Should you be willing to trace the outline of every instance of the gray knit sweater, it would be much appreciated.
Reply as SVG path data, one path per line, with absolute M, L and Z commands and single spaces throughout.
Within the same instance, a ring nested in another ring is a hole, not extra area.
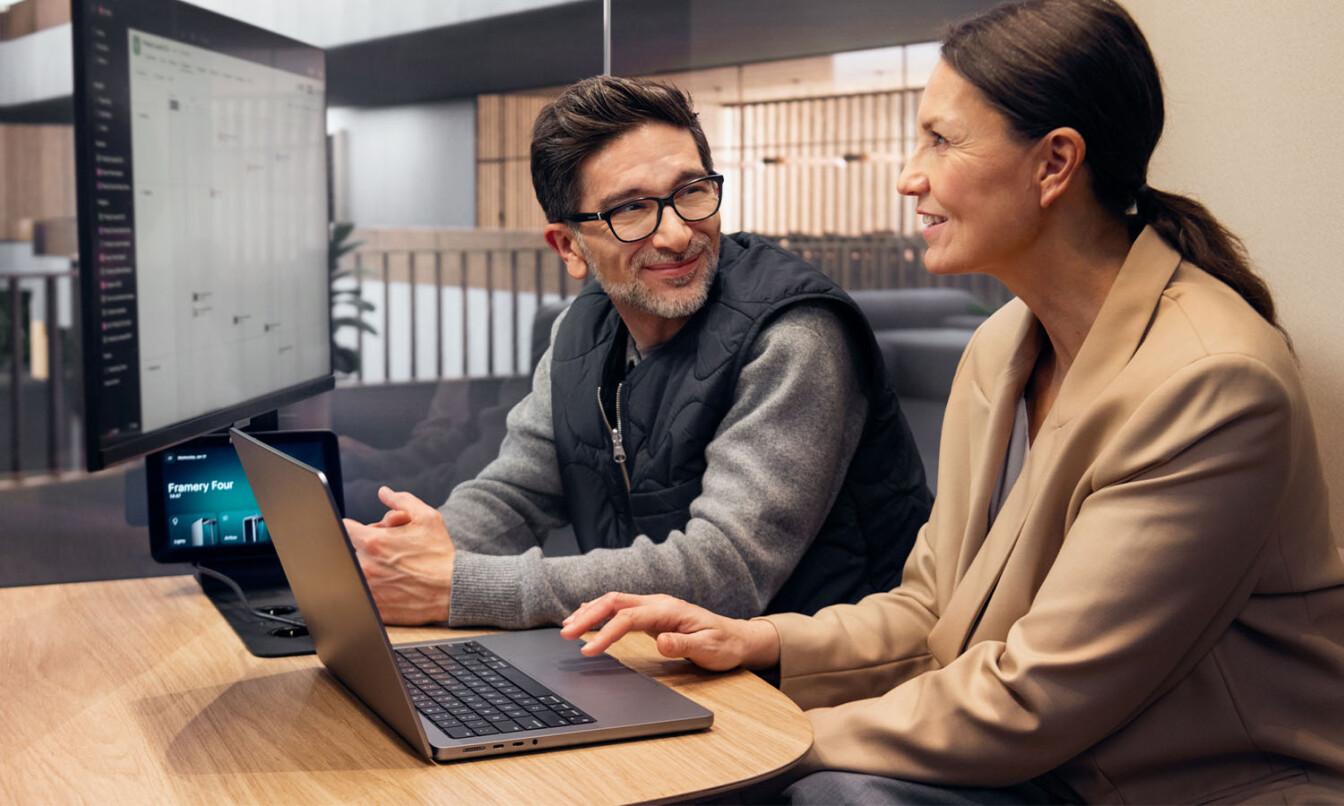
M 511 410 L 499 456 L 476 477 L 456 487 L 440 510 L 456 548 L 449 621 L 453 626 L 476 625 L 520 629 L 558 622 L 580 604 L 610 590 L 671 594 L 732 617 L 760 615 L 815 538 L 838 493 L 865 424 L 867 407 L 846 330 L 837 315 L 815 304 L 798 304 L 761 331 L 742 370 L 731 407 L 707 449 L 702 492 L 690 505 L 690 521 L 659 544 L 639 535 L 628 548 L 595 550 L 579 556 L 544 557 L 540 544 L 552 529 L 566 525 L 566 511 L 553 438 L 549 349 L 538 365 L 530 393 Z

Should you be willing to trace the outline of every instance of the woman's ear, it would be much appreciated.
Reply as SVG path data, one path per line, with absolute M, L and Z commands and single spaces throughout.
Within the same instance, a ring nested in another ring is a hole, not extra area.
M 1041 195 L 1040 202 L 1042 209 L 1048 208 L 1074 184 L 1079 181 L 1086 152 L 1085 140 L 1077 130 L 1069 127 L 1062 127 L 1048 133 L 1039 141 L 1040 159 L 1037 176 Z
M 587 279 L 589 273 L 587 261 L 578 242 L 578 234 L 571 225 L 564 223 L 550 223 L 545 226 L 543 233 L 545 241 L 560 257 L 564 263 L 567 272 L 572 278 L 582 281 Z

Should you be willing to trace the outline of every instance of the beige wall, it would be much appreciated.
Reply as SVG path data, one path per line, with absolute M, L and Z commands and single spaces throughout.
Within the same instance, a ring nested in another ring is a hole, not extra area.
M 1122 0 L 1147 36 L 1163 76 L 1167 105 L 1166 133 L 1151 164 L 1150 185 L 1196 196 L 1245 241 L 1259 271 L 1269 282 L 1300 357 L 1331 488 L 1333 524 L 1338 538 L 1344 541 L 1344 95 L 1339 89 L 1344 73 L 1344 3 L 1339 0 Z

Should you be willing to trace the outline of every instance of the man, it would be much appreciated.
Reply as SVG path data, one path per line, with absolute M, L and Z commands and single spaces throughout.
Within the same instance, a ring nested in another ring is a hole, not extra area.
M 596 277 L 552 328 L 552 346 L 535 371 L 531 393 L 511 411 L 499 456 L 474 479 L 459 485 L 438 511 L 407 493 L 379 490 L 389 514 L 372 526 L 346 522 L 371 589 L 386 621 L 519 628 L 558 622 L 578 604 L 612 589 L 670 593 L 731 615 L 814 610 L 893 587 L 931 500 L 912 437 L 884 380 L 881 358 L 866 322 L 851 300 L 830 280 L 795 257 L 750 234 L 721 237 L 718 213 L 724 177 L 714 173 L 707 141 L 686 94 L 658 83 L 601 76 L 574 84 L 542 112 L 535 124 L 531 157 L 534 188 L 549 221 L 544 236 L 574 278 Z M 582 555 L 544 558 L 539 545 L 551 529 L 571 524 Z

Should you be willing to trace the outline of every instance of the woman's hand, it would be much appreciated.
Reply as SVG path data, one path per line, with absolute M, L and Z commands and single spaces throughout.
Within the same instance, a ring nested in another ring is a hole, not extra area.
M 766 668 L 778 664 L 780 650 L 778 633 L 769 622 L 725 618 L 700 607 L 666 595 L 636 595 L 613 592 L 583 604 L 564 620 L 561 633 L 564 638 L 575 639 L 602 623 L 607 622 L 581 650 L 584 655 L 593 656 L 604 651 L 625 634 L 633 630 L 642 630 L 655 639 L 659 652 L 666 657 L 685 658 L 706 669 L 725 670 L 741 666 L 751 669 Z

